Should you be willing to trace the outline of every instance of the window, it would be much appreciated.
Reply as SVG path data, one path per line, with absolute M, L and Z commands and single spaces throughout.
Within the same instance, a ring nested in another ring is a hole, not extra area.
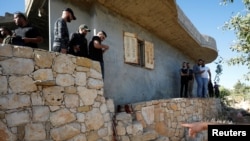
M 153 69 L 154 67 L 154 48 L 153 43 L 138 38 L 135 33 L 124 32 L 124 57 L 125 63 L 131 64 L 147 68 L 149 69 Z

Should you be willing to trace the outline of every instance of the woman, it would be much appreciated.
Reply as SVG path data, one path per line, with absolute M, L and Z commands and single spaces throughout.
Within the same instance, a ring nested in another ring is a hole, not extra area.
M 188 80 L 189 82 L 188 76 L 189 76 L 188 72 L 187 63 L 185 62 L 182 63 L 182 68 L 180 70 L 181 82 L 180 97 L 189 97 L 187 96 L 188 90 Z M 183 96 L 183 92 L 184 90 L 184 94 Z

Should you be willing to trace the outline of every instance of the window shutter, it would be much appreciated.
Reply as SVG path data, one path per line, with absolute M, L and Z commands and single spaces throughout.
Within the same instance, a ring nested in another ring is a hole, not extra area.
M 126 63 L 130 63 L 137 64 L 139 63 L 138 52 L 138 44 L 137 39 L 135 34 L 127 32 L 124 32 L 124 59 Z
M 154 48 L 153 43 L 149 42 L 150 41 L 145 41 L 145 67 L 149 69 L 154 69 Z

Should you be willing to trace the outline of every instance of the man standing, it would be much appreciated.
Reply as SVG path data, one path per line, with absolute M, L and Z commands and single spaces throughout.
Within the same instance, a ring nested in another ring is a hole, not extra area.
M 81 25 L 80 25 L 78 30 L 77 32 L 72 34 L 69 42 L 69 54 L 71 54 L 77 56 L 84 57 L 88 57 L 88 42 L 86 38 L 87 33 L 91 31 L 88 27 L 87 25 L 83 24 Z
M 102 44 L 102 40 L 103 42 L 107 36 L 107 34 L 103 31 L 101 31 L 97 33 L 97 36 L 94 36 L 91 41 L 89 45 L 89 55 L 92 60 L 94 60 L 99 61 L 101 66 L 102 74 L 103 80 L 104 78 L 104 68 L 103 53 L 107 51 L 109 48 L 109 46 L 107 45 Z
M 202 80 L 201 73 L 205 72 L 203 71 L 205 70 L 201 71 L 201 69 L 200 69 L 203 62 L 202 58 L 201 60 L 200 58 L 197 63 L 197 65 L 196 63 L 193 67 L 193 71 L 195 78 L 195 79 L 197 83 L 197 97 L 202 97 Z
M 75 18 L 73 11 L 71 10 L 73 9 L 67 8 L 63 10 L 62 15 L 60 18 L 58 18 L 54 25 L 54 36 L 53 49 L 52 49 L 53 51 L 62 53 L 66 54 L 68 50 L 69 38 L 69 34 L 67 24 L 67 22 L 71 22 L 72 20 L 76 20 L 76 16 Z
M 26 16 L 22 13 L 20 12 L 16 12 L 18 13 L 14 13 L 14 21 L 15 23 L 18 27 L 19 28 L 15 29 L 14 33 L 13 33 L 16 38 L 20 38 L 21 39 L 23 43 L 19 45 L 21 45 L 26 46 L 34 48 L 38 48 L 38 43 L 39 43 L 43 42 L 43 38 L 37 29 L 30 24 L 27 20 Z
M 204 71 L 201 73 L 202 83 L 202 96 L 203 98 L 208 97 L 208 82 L 211 81 L 211 75 L 210 68 L 206 66 L 205 67 L 205 62 L 206 61 L 202 60 L 202 64 L 200 68 L 201 71 Z

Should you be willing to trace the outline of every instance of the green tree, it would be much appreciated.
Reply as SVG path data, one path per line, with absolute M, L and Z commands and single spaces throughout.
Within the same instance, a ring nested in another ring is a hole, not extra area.
M 247 89 L 246 84 L 242 83 L 241 83 L 239 80 L 234 86 L 234 94 L 245 94 L 247 90 L 246 87 Z
M 249 68 L 250 68 L 250 11 L 249 13 L 250 7 L 250 0 L 242 0 L 245 6 L 245 9 L 232 16 L 229 20 L 230 21 L 225 22 L 224 27 L 223 25 L 223 30 L 233 30 L 235 34 L 237 39 L 236 39 L 235 43 L 231 45 L 230 49 L 233 51 L 238 53 L 239 55 L 235 57 L 230 58 L 229 62 L 228 60 L 229 65 L 234 65 L 238 64 L 245 65 Z M 227 4 L 232 3 L 235 1 L 233 0 L 222 0 L 223 4 Z M 245 76 L 246 80 L 250 80 L 250 70 Z
M 227 105 L 230 103 L 227 99 L 226 97 L 230 95 L 231 95 L 231 91 L 228 89 L 222 86 L 220 89 L 220 93 L 219 97 L 223 102 L 224 103 Z
M 215 74 L 214 83 L 215 81 L 218 85 L 220 80 L 220 75 L 222 74 L 223 68 L 222 69 L 223 58 L 221 57 L 219 57 L 218 61 L 215 62 L 216 66 L 216 71 L 215 69 L 216 76 Z

